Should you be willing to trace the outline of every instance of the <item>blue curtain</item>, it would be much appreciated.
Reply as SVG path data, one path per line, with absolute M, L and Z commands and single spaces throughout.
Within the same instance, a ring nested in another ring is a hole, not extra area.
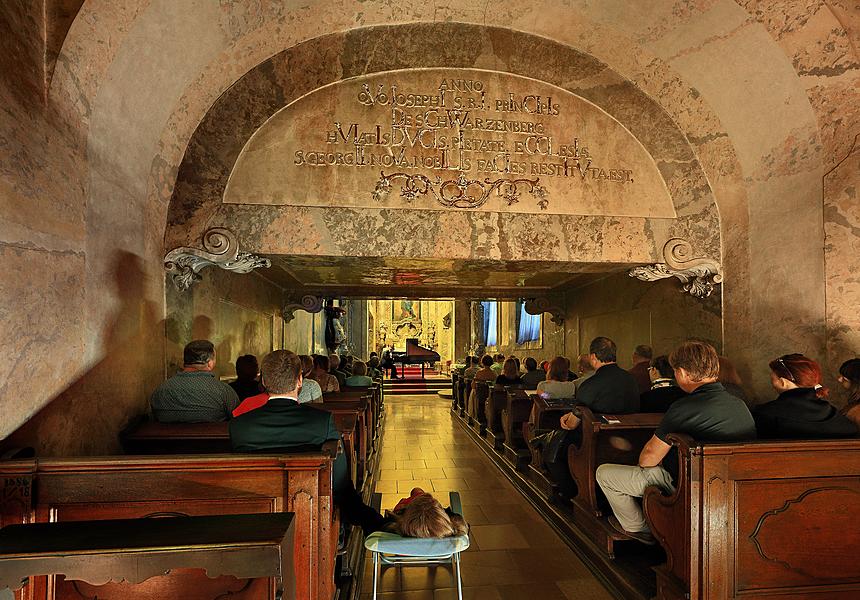
M 540 339 L 541 315 L 534 315 L 528 314 L 525 310 L 525 305 L 523 301 L 518 301 L 519 309 L 519 323 L 517 335 L 517 343 L 522 344 L 533 341 L 537 341 Z
M 498 317 L 498 302 L 494 301 L 485 301 L 481 303 L 483 308 L 483 336 L 486 346 L 493 346 L 497 345 Z

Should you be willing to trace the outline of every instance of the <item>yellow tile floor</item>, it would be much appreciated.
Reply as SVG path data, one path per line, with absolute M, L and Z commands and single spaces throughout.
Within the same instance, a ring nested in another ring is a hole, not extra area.
M 386 421 L 383 436 L 379 479 L 375 491 L 382 493 L 382 508 L 391 508 L 414 487 L 418 486 L 434 493 L 444 504 L 449 490 L 460 491 L 466 520 L 471 524 L 471 547 L 462 555 L 462 575 L 465 599 L 486 600 L 609 600 L 611 596 L 522 496 L 504 477 L 449 413 L 450 401 L 431 395 L 397 396 L 389 393 L 386 397 Z M 451 567 L 416 567 L 389 567 L 382 572 L 379 598 L 387 600 L 445 600 L 457 598 Z M 362 600 L 372 598 L 372 561 L 367 557 L 362 584 Z

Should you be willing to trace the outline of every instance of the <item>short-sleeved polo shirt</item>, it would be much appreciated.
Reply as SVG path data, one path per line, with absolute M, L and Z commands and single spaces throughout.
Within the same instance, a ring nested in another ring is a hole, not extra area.
M 228 420 L 240 401 L 235 391 L 228 384 L 221 382 L 211 371 L 181 371 L 163 383 L 151 395 L 150 402 L 154 418 L 161 422 L 216 422 Z

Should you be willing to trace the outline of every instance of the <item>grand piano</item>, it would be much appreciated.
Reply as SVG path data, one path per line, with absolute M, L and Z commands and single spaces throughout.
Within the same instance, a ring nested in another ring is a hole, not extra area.
M 405 364 L 421 364 L 421 377 L 424 378 L 424 372 L 425 364 L 433 364 L 440 361 L 440 355 L 436 352 L 429 348 L 418 345 L 418 338 L 410 338 L 406 340 L 405 352 L 394 351 L 392 354 L 393 362 L 401 364 L 401 377 L 405 377 Z

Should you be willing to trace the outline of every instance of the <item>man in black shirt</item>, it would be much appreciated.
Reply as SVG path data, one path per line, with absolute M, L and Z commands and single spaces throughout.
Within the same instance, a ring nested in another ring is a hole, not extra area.
M 655 544 L 637 499 L 649 485 L 656 485 L 668 491 L 674 490 L 672 474 L 660 465 L 672 447 L 666 440 L 669 433 L 684 433 L 698 440 L 733 441 L 751 440 L 756 438 L 755 424 L 749 410 L 742 401 L 728 393 L 717 380 L 719 372 L 718 356 L 714 348 L 705 342 L 689 341 L 681 345 L 669 357 L 678 384 L 688 395 L 674 402 L 669 408 L 655 433 L 642 450 L 638 466 L 604 464 L 597 469 L 596 480 L 604 492 L 615 514 L 609 518 L 610 524 L 619 531 L 646 544 Z M 670 456 L 666 463 L 669 468 L 677 465 L 677 457 Z
M 617 346 L 610 338 L 598 337 L 591 341 L 589 358 L 595 370 L 595 374 L 582 384 L 576 393 L 576 403 L 588 406 L 593 412 L 601 414 L 621 414 L 634 413 L 639 410 L 639 390 L 633 375 L 617 365 Z M 576 495 L 577 489 L 570 472 L 567 460 L 568 446 L 581 440 L 580 419 L 572 412 L 563 416 L 560 420 L 561 428 L 570 431 L 558 446 L 558 452 L 553 452 L 555 460 L 546 460 L 545 465 L 553 479 L 557 484 L 563 501 Z

